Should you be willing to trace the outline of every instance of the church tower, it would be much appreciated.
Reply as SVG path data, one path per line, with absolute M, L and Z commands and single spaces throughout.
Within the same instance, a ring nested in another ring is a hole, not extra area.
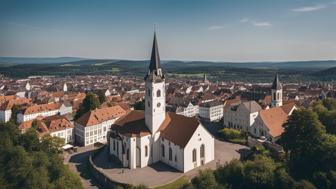
M 154 37 L 150 63 L 148 72 L 144 79 L 145 79 L 145 86 L 146 90 L 145 99 L 145 121 L 146 125 L 153 135 L 158 130 L 165 118 L 165 77 L 160 66 L 160 60 L 157 42 L 156 33 L 154 33 Z
M 273 107 L 277 107 L 282 106 L 282 85 L 279 80 L 278 75 L 277 73 L 276 75 L 273 82 L 271 89 L 272 97 L 272 101 L 271 106 Z

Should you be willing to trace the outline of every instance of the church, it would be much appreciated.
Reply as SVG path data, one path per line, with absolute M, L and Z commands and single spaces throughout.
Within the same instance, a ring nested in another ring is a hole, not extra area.
M 109 153 L 115 160 L 120 162 L 123 167 L 127 167 L 131 169 L 141 168 L 160 161 L 182 172 L 186 172 L 214 160 L 214 138 L 203 126 L 196 118 L 187 117 L 166 111 L 166 92 L 165 75 L 161 68 L 156 34 L 154 32 L 154 37 L 149 68 L 148 72 L 144 78 L 146 91 L 145 96 L 145 110 L 134 110 L 130 111 L 115 122 L 111 127 L 108 143 L 109 143 Z

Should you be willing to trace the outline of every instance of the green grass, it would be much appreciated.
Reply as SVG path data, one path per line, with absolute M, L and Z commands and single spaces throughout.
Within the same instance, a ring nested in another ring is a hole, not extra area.
M 79 66 L 81 65 L 71 64 L 63 64 L 59 66 L 64 67 L 70 67 L 75 66 Z
M 184 185 L 188 183 L 189 183 L 189 182 L 185 176 L 184 176 L 180 178 L 175 181 L 174 182 L 163 186 L 157 187 L 154 189 L 178 189 L 182 187 Z
M 180 73 L 175 73 L 172 75 L 179 77 L 188 77 L 203 78 L 204 77 L 204 73 L 182 73 L 184 74 Z
M 111 71 L 112 73 L 119 72 L 120 72 L 120 68 L 119 68 L 114 67 L 114 69 L 113 67 Z

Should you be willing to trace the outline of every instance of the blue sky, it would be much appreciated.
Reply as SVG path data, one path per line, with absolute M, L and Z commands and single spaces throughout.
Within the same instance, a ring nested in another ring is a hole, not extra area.
M 103 58 L 148 59 L 152 43 L 153 25 L 157 25 L 158 39 L 161 59 L 231 61 L 280 61 L 291 60 L 336 59 L 336 0 L 206 0 L 28 0 L 0 0 L 0 56 L 45 57 L 75 56 L 80 57 Z

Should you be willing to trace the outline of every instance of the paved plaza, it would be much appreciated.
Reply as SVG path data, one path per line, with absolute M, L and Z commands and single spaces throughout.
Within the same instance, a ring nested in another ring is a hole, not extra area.
M 248 148 L 244 146 L 221 141 L 215 139 L 215 160 L 205 165 L 192 170 L 186 173 L 182 173 L 174 169 L 163 163 L 159 162 L 147 167 L 131 170 L 127 168 L 123 168 L 118 164 L 108 159 L 108 153 L 106 148 L 93 160 L 96 166 L 107 175 L 112 179 L 121 183 L 126 183 L 134 185 L 138 185 L 143 184 L 149 187 L 155 187 L 167 184 L 174 181 L 184 175 L 190 179 L 196 176 L 200 170 L 209 168 L 210 169 L 215 169 L 219 164 L 223 164 L 232 160 L 233 159 L 239 159 L 247 153 L 248 153 Z

